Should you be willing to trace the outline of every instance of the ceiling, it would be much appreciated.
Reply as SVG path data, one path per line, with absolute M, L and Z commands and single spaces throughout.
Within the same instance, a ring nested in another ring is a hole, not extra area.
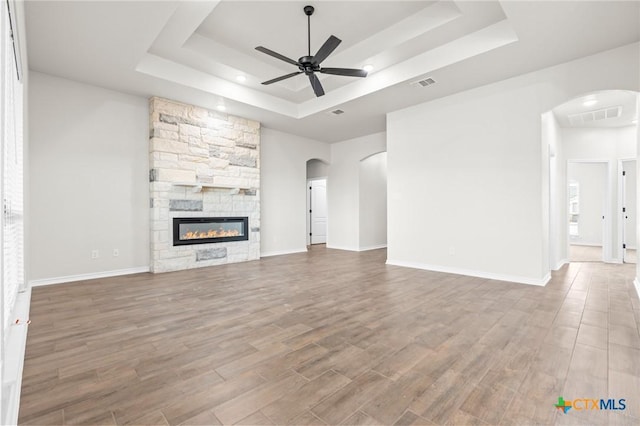
M 591 93 L 572 99 L 553 109 L 554 114 L 560 127 L 568 128 L 583 127 L 593 128 L 604 127 L 620 127 L 636 125 L 638 118 L 637 103 L 638 95 L 634 92 L 619 90 L 610 90 Z
M 27 1 L 26 15 L 29 69 L 141 96 L 161 96 L 210 108 L 224 107 L 228 113 L 258 120 L 268 127 L 327 142 L 335 142 L 385 130 L 385 115 L 389 112 L 640 40 L 640 2 L 632 1 L 330 1 L 65 1 Z M 260 82 L 297 70 L 293 66 L 254 50 L 259 44 L 294 59 L 307 54 L 306 37 L 307 20 L 302 8 L 309 3 L 317 9 L 311 20 L 311 54 L 332 34 L 344 40 L 322 66 L 360 68 L 367 63 L 374 67 L 366 79 L 324 75 L 320 76 L 327 95 L 316 99 L 304 75 L 266 86 Z M 426 87 L 409 84 L 429 76 L 437 82 Z M 344 115 L 330 114 L 334 109 L 344 110 Z M 240 74 L 247 79 L 241 83 L 236 79 Z

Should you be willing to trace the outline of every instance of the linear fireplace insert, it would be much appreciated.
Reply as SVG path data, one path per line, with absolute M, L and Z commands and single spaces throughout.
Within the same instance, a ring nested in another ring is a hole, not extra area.
M 173 246 L 183 245 L 200 244 L 248 240 L 249 234 L 248 221 L 248 217 L 208 217 L 202 218 L 173 218 Z

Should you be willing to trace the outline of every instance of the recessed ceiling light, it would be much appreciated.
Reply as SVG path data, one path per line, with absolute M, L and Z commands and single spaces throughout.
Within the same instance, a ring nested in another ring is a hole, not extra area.
M 595 105 L 597 102 L 597 100 L 593 99 L 582 102 L 584 103 L 582 104 L 587 107 Z
M 369 64 L 367 64 L 363 66 L 363 69 L 368 72 L 371 72 L 373 69 L 373 65 Z
M 220 111 L 226 111 L 226 107 L 223 105 L 218 105 L 217 108 Z
M 237 77 L 236 75 L 236 80 L 239 82 L 245 82 L 246 80 L 246 76 L 242 75 L 238 75 Z

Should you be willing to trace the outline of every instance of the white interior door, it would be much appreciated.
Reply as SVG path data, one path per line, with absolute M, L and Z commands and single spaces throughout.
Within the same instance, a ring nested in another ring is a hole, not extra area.
M 636 263 L 637 249 L 637 206 L 636 202 L 637 186 L 636 160 L 630 160 L 628 161 L 623 161 L 622 196 L 623 198 L 622 203 L 623 209 L 622 213 L 623 235 L 623 261 L 629 263 Z
M 309 181 L 309 212 L 310 244 L 321 244 L 326 243 L 327 215 L 326 179 L 317 179 Z

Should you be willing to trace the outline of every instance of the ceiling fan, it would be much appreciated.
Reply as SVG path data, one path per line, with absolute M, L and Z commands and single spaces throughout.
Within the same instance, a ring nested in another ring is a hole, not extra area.
M 296 61 L 260 45 L 254 49 L 271 56 L 298 67 L 298 71 L 269 80 L 262 83 L 263 85 L 267 85 L 287 79 L 303 73 L 307 75 L 316 96 L 319 97 L 325 94 L 324 90 L 315 72 L 344 76 L 355 77 L 366 77 L 368 72 L 362 69 L 340 68 L 322 68 L 320 65 L 337 47 L 342 41 L 333 35 L 328 38 L 315 55 L 311 57 L 310 42 L 310 18 L 315 10 L 313 6 L 307 5 L 303 9 L 308 18 L 308 55 L 300 58 Z

